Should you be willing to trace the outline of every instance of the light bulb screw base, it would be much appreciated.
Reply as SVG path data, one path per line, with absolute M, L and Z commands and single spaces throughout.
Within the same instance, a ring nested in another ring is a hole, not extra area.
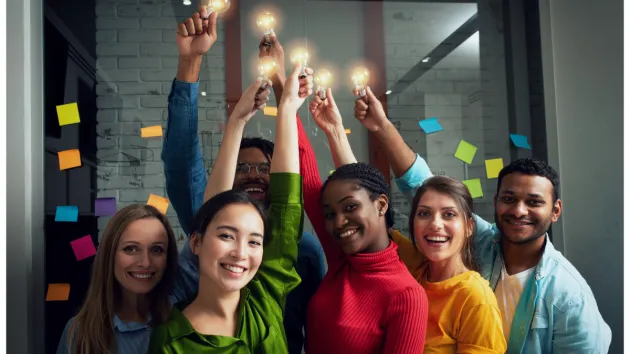
M 302 65 L 300 70 L 299 77 L 301 79 L 306 77 L 307 76 L 306 71 L 307 65 Z
M 326 93 L 326 89 L 322 88 L 321 88 L 319 89 L 318 90 L 318 94 L 320 99 L 325 100 L 327 97 Z

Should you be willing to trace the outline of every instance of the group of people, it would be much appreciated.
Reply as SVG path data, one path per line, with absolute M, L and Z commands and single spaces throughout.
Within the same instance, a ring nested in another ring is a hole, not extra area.
M 273 56 L 279 67 L 269 83 L 257 78 L 244 92 L 227 121 L 216 162 L 207 178 L 198 139 L 197 102 L 201 59 L 216 40 L 216 13 L 208 14 L 203 8 L 177 26 L 179 66 L 168 100 L 168 123 L 162 151 L 168 196 L 190 240 L 178 254 L 175 237 L 167 218 L 152 206 L 136 204 L 120 209 L 106 227 L 94 261 L 89 291 L 79 313 L 67 323 L 56 353 L 271 353 L 275 354 L 324 353 L 607 353 L 612 333 L 600 314 L 592 291 L 577 270 L 553 246 L 546 232 L 562 213 L 557 173 L 543 161 L 518 159 L 501 170 L 494 199 L 496 221 L 493 225 L 474 214 L 471 194 L 461 182 L 446 176 L 432 176 L 425 160 L 411 150 L 387 117 L 377 97 L 369 89 L 355 101 L 355 117 L 379 140 L 401 191 L 410 198 L 409 235 L 403 235 L 394 227 L 387 181 L 375 167 L 355 160 L 331 89 L 313 97 L 308 107 L 316 123 L 327 136 L 336 169 L 322 185 L 315 155 L 297 112 L 312 93 L 312 71 L 296 65 L 285 79 L 284 50 L 275 35 L 261 41 L 260 56 Z M 272 89 L 278 103 L 275 143 L 259 138 L 243 138 L 244 128 L 252 116 L 267 105 Z M 303 231 L 304 211 L 312 223 L 316 236 Z

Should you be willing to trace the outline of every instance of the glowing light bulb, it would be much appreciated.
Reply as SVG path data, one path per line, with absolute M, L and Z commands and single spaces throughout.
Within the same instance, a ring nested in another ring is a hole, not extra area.
M 306 74 L 305 70 L 307 67 L 308 62 L 309 58 L 309 54 L 307 50 L 305 48 L 299 47 L 295 49 L 291 52 L 291 54 L 290 59 L 293 64 L 299 63 L 301 65 L 301 69 L 299 77 L 302 78 L 306 76 Z
M 229 9 L 230 5 L 230 0 L 201 0 L 201 4 L 206 7 L 209 12 L 209 13 L 216 12 L 220 14 L 225 12 Z
M 352 81 L 355 87 L 359 92 L 360 97 L 366 97 L 366 87 L 369 80 L 369 71 L 364 67 L 358 67 L 353 70 L 352 75 Z
M 267 56 L 260 59 L 258 67 L 259 74 L 263 81 L 262 88 L 266 87 L 268 81 L 275 71 L 277 65 L 275 61 L 272 57 Z
M 326 99 L 326 89 L 331 86 L 332 79 L 332 75 L 330 71 L 326 69 L 319 69 L 315 74 L 313 78 L 314 82 L 317 86 L 317 91 L 319 96 L 322 100 Z
M 269 38 L 272 33 L 274 33 L 274 29 L 276 25 L 276 20 L 273 14 L 267 11 L 265 11 L 258 15 L 256 22 L 258 28 L 262 31 L 265 36 L 266 45 L 270 45 Z

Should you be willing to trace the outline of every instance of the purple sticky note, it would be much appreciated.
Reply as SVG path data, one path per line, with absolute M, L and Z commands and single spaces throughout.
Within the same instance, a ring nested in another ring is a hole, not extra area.
M 116 212 L 116 199 L 112 197 L 108 198 L 97 198 L 95 201 L 95 213 L 94 211 L 95 216 L 105 216 L 114 215 Z
M 82 260 L 90 257 L 96 254 L 96 249 L 90 235 L 88 235 L 70 242 L 76 257 L 77 261 L 81 261 Z

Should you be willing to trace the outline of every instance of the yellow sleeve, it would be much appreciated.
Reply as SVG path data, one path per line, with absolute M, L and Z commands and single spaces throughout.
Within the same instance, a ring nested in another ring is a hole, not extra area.
M 394 243 L 398 244 L 398 250 L 399 256 L 410 272 L 416 279 L 420 279 L 422 272 L 422 267 L 426 259 L 419 249 L 414 246 L 411 240 L 404 236 L 397 230 L 393 230 L 390 234 Z
M 502 321 L 498 307 L 494 305 L 486 303 L 477 305 L 462 313 L 459 331 L 457 335 L 457 353 L 462 354 L 492 353 L 503 354 L 507 351 L 507 346 L 502 327 Z

